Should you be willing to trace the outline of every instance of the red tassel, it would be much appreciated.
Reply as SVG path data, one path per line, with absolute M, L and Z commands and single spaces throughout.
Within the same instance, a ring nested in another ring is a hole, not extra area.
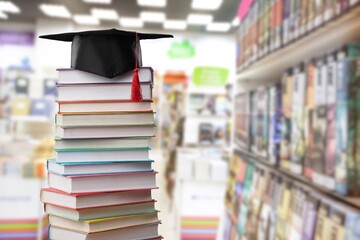
M 134 72 L 132 83 L 131 96 L 131 100 L 134 102 L 139 102 L 143 100 L 141 90 L 139 78 L 138 73 L 138 68 L 136 68 L 135 67 Z

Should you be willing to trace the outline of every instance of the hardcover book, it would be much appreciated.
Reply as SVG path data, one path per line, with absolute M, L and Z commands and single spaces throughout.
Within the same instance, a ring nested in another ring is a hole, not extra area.
M 302 174 L 303 170 L 303 161 L 305 153 L 304 122 L 304 116 L 305 108 L 304 110 L 305 102 L 305 97 L 306 79 L 304 69 L 304 64 L 294 68 L 293 85 L 292 105 L 291 126 L 291 155 L 290 159 L 291 161 L 289 170 L 297 174 Z
M 307 80 L 306 95 L 305 118 L 305 147 L 306 149 L 304 159 L 304 174 L 308 179 L 312 179 L 313 171 L 313 165 L 312 160 L 314 148 L 314 119 L 315 103 L 314 98 L 315 98 L 314 94 L 315 80 L 315 70 L 316 66 L 314 60 L 307 62 L 307 74 L 306 78 Z
M 360 59 L 354 59 L 352 60 L 338 60 L 338 68 L 336 110 L 336 168 L 335 172 L 336 178 L 336 188 L 339 193 L 346 195 L 356 195 L 360 194 L 360 184 L 358 174 L 360 173 L 358 151 L 358 137 L 357 132 L 359 128 L 358 124 L 360 111 L 358 106 L 359 100 L 359 89 L 357 86 L 360 80 Z
M 327 72 L 327 67 L 322 56 L 317 60 L 315 74 L 314 98 L 315 102 L 314 121 L 314 147 L 312 153 L 313 172 L 313 176 L 312 181 L 319 185 L 323 185 L 323 177 L 325 170 L 325 164 L 326 134 L 326 112 L 327 108 L 326 103 L 326 98 Z
M 280 166 L 285 169 L 289 169 L 289 164 L 291 153 L 291 138 L 292 140 L 291 133 L 292 133 L 291 126 L 292 109 L 293 91 L 293 80 L 292 71 L 288 69 L 284 74 L 282 78 L 282 116 L 281 124 L 282 124 L 281 136 L 280 157 Z
M 235 126 L 234 131 L 235 137 L 234 135 L 235 140 L 238 145 L 239 146 L 245 149 L 249 149 L 250 143 L 250 132 L 249 128 L 250 124 L 249 111 L 250 106 L 249 101 L 249 94 L 247 93 L 242 93 L 244 94 L 240 94 L 235 97 Z
M 268 151 L 269 161 L 271 164 L 278 165 L 279 161 L 280 154 L 281 132 L 281 112 L 282 108 L 281 95 L 281 84 L 277 83 L 269 89 L 269 122 L 270 120 L 269 127 L 269 146 Z
M 257 119 L 256 124 L 257 122 L 256 146 L 256 150 L 257 154 L 265 158 L 267 157 L 268 143 L 269 135 L 268 137 L 269 122 L 268 118 L 269 114 L 268 111 L 269 105 L 268 92 L 266 88 L 262 88 L 258 89 L 256 94 L 257 98 L 257 112 L 256 110 Z

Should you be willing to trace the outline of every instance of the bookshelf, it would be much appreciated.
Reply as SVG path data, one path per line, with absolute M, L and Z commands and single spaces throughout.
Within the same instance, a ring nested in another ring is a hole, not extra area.
M 333 69 L 340 71 L 339 65 L 332 65 L 329 56 L 333 56 L 346 44 L 360 40 L 360 6 L 359 2 L 343 13 L 326 22 L 314 29 L 261 56 L 255 50 L 255 55 L 246 56 L 247 47 L 256 44 L 258 49 L 262 46 L 255 40 L 250 38 L 250 44 L 245 40 L 246 47 L 242 46 L 237 62 L 236 80 L 234 90 L 234 107 L 231 151 L 233 156 L 230 164 L 225 203 L 223 235 L 224 239 L 264 239 L 253 236 L 264 236 L 264 226 L 269 227 L 273 237 L 285 239 L 317 239 L 321 235 L 322 239 L 330 239 L 330 235 L 316 224 L 312 223 L 312 237 L 304 238 L 304 231 L 308 224 L 304 214 L 308 214 L 313 198 L 316 199 L 315 212 L 322 211 L 323 204 L 327 206 L 326 221 L 328 230 L 332 226 L 336 229 L 347 228 L 347 236 L 359 237 L 351 227 L 347 227 L 345 222 L 351 215 L 358 219 L 360 215 L 360 197 L 352 197 L 340 194 L 337 188 L 326 187 L 332 184 L 319 185 L 311 174 L 311 180 L 305 173 L 305 153 L 299 163 L 301 167 L 298 174 L 294 173 L 294 169 L 281 165 L 283 141 L 288 141 L 284 148 L 288 155 L 285 161 L 292 162 L 298 156 L 291 144 L 295 135 L 292 128 L 288 128 L 288 123 L 299 128 L 302 134 L 306 131 L 307 118 L 313 121 L 314 117 L 305 116 L 305 110 L 301 110 L 301 121 L 304 125 L 298 126 L 298 110 L 289 110 L 285 107 L 295 108 L 301 106 L 308 111 L 308 96 L 315 99 L 315 82 L 312 94 L 307 96 L 307 85 L 305 85 L 302 100 L 294 100 L 295 89 L 299 92 L 299 72 L 303 74 L 305 84 L 307 84 L 308 71 L 306 67 L 307 61 L 315 62 L 314 67 L 318 72 L 317 79 L 323 80 L 322 75 L 326 75 L 325 86 L 332 80 L 346 82 L 338 75 L 334 75 Z M 283 138 L 274 144 L 279 148 L 269 150 L 270 133 L 275 128 L 283 128 L 277 136 Z M 324 155 L 322 162 L 314 164 L 312 170 L 314 175 L 319 173 L 315 167 L 323 163 L 321 173 L 328 178 L 326 167 L 328 163 Z M 330 104 L 327 99 L 322 102 L 316 99 L 312 110 L 317 111 L 321 104 L 327 112 Z M 284 100 L 284 95 L 288 95 L 287 84 L 293 92 L 286 99 L 286 106 L 278 105 L 278 99 Z M 237 45 L 241 45 L 248 32 L 241 32 L 241 24 Z M 268 94 L 266 104 L 261 103 L 260 95 L 266 87 Z M 264 155 L 274 157 L 276 150 L 281 162 L 275 162 Z M 276 84 L 279 88 L 280 95 L 276 90 L 272 98 L 270 92 Z M 308 142 L 304 140 L 302 148 L 305 152 Z M 281 228 L 291 229 L 291 232 L 282 233 Z M 321 137 L 327 143 L 327 131 Z M 253 126 L 258 129 L 260 124 L 260 131 L 253 133 Z M 337 213 L 340 217 L 340 224 L 335 221 Z M 326 146 L 321 150 L 323 155 L 327 154 Z M 339 121 L 335 112 L 332 121 Z M 336 61 L 346 61 L 336 55 Z M 287 1 L 275 1 L 266 2 L 270 4 Z M 338 94 L 338 86 L 333 83 L 336 89 L 334 93 Z M 315 220 L 321 222 L 320 216 L 316 215 Z M 284 77 L 285 72 L 290 74 L 291 78 Z M 324 124 L 328 124 L 328 115 L 326 115 Z M 335 160 L 332 165 L 337 167 L 338 160 Z M 325 62 L 318 66 L 318 59 Z M 246 26 L 247 22 L 246 17 L 242 22 Z M 326 94 L 330 91 L 326 88 L 323 93 Z M 337 178 L 333 172 L 330 178 Z M 262 122 L 267 114 L 267 122 Z M 270 27 L 266 31 L 275 31 Z M 358 54 L 349 58 L 358 58 Z M 317 113 L 310 112 L 317 118 Z M 322 65 L 326 66 L 325 74 Z M 267 1 L 259 0 L 260 4 Z M 308 135 L 300 136 L 305 139 Z M 345 157 L 346 165 L 349 160 Z M 340 237 L 336 239 L 350 239 Z M 304 199 L 302 204 L 299 198 Z M 311 127 L 316 126 L 311 122 Z M 268 141 L 263 146 L 263 141 Z M 334 150 L 339 146 L 334 145 Z M 315 77 L 311 81 L 316 82 Z M 290 115 L 287 111 L 293 111 Z M 296 223 L 291 222 L 294 218 Z M 317 145 L 313 142 L 309 144 Z M 337 138 L 333 137 L 331 141 Z
M 236 78 L 238 83 L 242 85 L 246 89 L 250 89 L 260 85 L 267 85 L 273 83 L 281 78 L 281 73 L 288 68 L 293 66 L 306 59 L 310 59 L 314 56 L 324 54 L 346 43 L 360 39 L 359 30 L 360 32 L 360 4 L 358 4 L 350 9 L 349 9 L 347 13 L 343 14 L 328 22 L 324 23 L 324 25 L 306 34 L 281 48 L 276 50 L 254 62 L 246 67 L 238 68 Z

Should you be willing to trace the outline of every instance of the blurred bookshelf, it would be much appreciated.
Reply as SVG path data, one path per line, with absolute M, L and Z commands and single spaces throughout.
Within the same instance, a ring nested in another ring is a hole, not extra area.
M 357 1 L 325 1 L 259 0 L 253 2 L 244 10 L 247 1 L 241 1 L 239 13 L 242 18 L 237 33 L 237 69 L 234 99 L 232 155 L 229 167 L 225 204 L 226 208 L 222 220 L 222 239 L 333 239 L 359 239 L 357 228 L 360 218 L 360 196 L 357 190 L 358 174 L 356 145 L 358 136 L 355 116 L 357 112 L 354 107 L 357 101 L 356 94 L 358 90 L 360 56 L 359 52 L 360 6 Z

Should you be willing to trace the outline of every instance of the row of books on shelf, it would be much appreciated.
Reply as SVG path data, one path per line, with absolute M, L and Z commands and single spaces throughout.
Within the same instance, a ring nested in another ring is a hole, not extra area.
M 242 20 L 237 32 L 237 45 L 238 49 L 237 64 L 239 68 L 245 67 L 258 59 L 275 50 L 299 38 L 309 32 L 319 27 L 335 18 L 345 13 L 357 4 L 359 0 L 267 0 L 257 0 L 252 2 L 251 7 L 244 19 Z
M 281 81 L 270 87 L 265 87 L 249 92 L 238 94 L 235 100 L 235 140 L 238 146 L 250 151 L 264 158 L 270 163 L 298 174 L 302 174 L 317 184 L 338 192 L 344 195 L 359 195 L 359 154 L 357 150 L 357 143 L 360 136 L 357 130 L 359 109 L 357 105 L 359 101 L 358 96 L 360 76 L 360 43 L 354 43 L 340 49 L 334 53 L 308 61 L 286 71 Z
M 150 142 L 155 133 L 155 126 L 154 113 L 151 107 L 152 98 L 153 72 L 151 68 L 139 68 L 140 84 L 144 100 L 139 102 L 130 101 L 133 71 L 128 72 L 111 79 L 74 69 L 59 69 L 58 95 L 59 111 L 55 118 L 56 131 L 55 144 L 55 158 L 48 160 L 48 183 L 49 187 L 42 190 L 42 200 L 45 204 L 45 210 L 49 217 L 49 235 L 51 239 L 160 239 L 158 232 L 159 219 L 154 200 L 151 195 L 151 190 L 156 188 L 156 176 L 157 172 L 152 169 L 153 160 L 149 159 Z
M 238 153 L 235 153 L 231 161 L 226 196 L 226 207 L 227 207 L 224 236 L 223 240 L 238 239 L 289 239 L 293 240 L 302 239 L 329 240 L 327 239 L 348 240 L 360 239 L 359 227 L 360 221 L 360 212 L 356 209 L 339 202 L 308 187 L 290 179 L 276 171 L 272 171 L 263 167 L 255 162 L 249 161 Z

